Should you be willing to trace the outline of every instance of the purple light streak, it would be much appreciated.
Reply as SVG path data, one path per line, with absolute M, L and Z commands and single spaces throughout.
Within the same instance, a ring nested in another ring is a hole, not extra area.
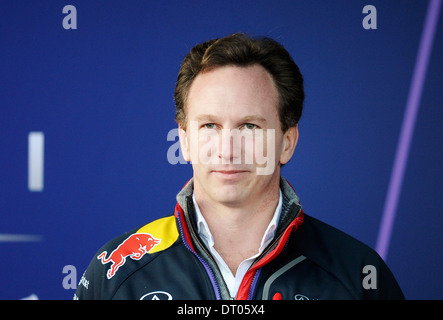
M 421 98 L 423 87 L 436 29 L 441 5 L 441 0 L 430 0 L 421 37 L 421 41 L 413 74 L 410 89 L 396 153 L 387 194 L 382 218 L 376 246 L 376 250 L 383 259 L 386 259 L 399 198 L 410 147 Z

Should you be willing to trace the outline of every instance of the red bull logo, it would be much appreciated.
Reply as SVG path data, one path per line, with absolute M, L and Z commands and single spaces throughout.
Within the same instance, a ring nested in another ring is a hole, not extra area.
M 102 264 L 106 264 L 112 262 L 111 266 L 107 273 L 107 278 L 110 279 L 112 278 L 121 266 L 125 264 L 128 257 L 134 260 L 140 260 L 145 254 L 150 252 L 153 248 L 161 242 L 161 239 L 154 238 L 151 234 L 147 233 L 135 233 L 130 236 L 125 240 L 106 258 L 107 252 L 108 251 L 104 251 L 96 257 L 101 261 Z

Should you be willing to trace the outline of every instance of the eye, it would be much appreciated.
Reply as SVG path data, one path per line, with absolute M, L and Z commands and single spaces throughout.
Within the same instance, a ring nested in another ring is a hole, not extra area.
M 257 125 L 250 123 L 246 123 L 244 124 L 244 128 L 245 128 L 249 130 L 257 129 L 258 127 Z
M 208 124 L 204 124 L 203 127 L 203 128 L 208 129 L 215 129 L 216 127 L 217 126 L 213 123 L 206 123 Z

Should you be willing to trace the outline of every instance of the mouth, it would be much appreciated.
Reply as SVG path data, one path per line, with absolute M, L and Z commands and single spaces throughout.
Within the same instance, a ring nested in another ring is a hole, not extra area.
M 248 170 L 212 170 L 211 172 L 218 177 L 225 179 L 232 180 L 240 178 L 249 172 Z

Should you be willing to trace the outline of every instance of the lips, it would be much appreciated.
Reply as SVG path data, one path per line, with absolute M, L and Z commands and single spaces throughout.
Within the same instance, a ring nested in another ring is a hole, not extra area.
M 227 175 L 231 174 L 235 174 L 239 173 L 248 172 L 245 170 L 214 170 L 214 172 L 223 174 L 227 174 Z
M 228 179 L 236 179 L 241 177 L 250 171 L 246 170 L 230 170 L 222 169 L 220 170 L 212 170 L 211 172 L 215 175 L 221 178 Z

